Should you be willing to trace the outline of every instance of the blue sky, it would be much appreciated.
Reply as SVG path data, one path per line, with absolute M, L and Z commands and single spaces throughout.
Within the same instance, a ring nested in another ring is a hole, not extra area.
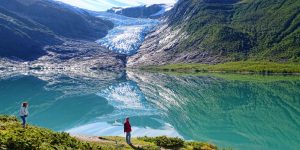
M 98 11 L 104 11 L 112 7 L 123 7 L 138 6 L 142 5 L 159 4 L 164 3 L 169 4 L 173 4 L 177 1 L 175 0 L 57 0 L 55 1 L 60 1 L 77 7 L 91 10 Z

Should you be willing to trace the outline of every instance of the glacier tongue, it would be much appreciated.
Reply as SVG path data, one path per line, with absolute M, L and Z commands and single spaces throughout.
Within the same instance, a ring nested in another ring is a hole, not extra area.
M 141 45 L 144 40 L 146 35 L 155 28 L 155 26 L 159 24 L 159 20 L 149 19 L 132 18 L 110 13 L 102 12 L 98 12 L 96 16 L 113 22 L 115 26 L 105 37 L 96 41 L 96 42 L 105 47 L 115 52 L 122 53 L 120 54 L 130 55 L 128 56 L 135 54 Z

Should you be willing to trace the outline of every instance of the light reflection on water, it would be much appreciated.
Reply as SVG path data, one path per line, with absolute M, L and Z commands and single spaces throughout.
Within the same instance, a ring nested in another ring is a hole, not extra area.
M 123 130 L 123 126 L 121 125 L 116 125 L 104 122 L 99 122 L 95 123 L 92 123 L 77 127 L 67 130 L 67 132 L 76 135 L 90 135 L 97 136 L 101 135 L 114 136 L 125 136 Z M 132 129 L 132 136 L 134 137 L 149 136 L 147 137 L 162 135 L 166 135 L 174 137 L 181 137 L 178 133 L 171 125 L 167 124 L 161 128 L 157 129 L 156 129 L 148 127 L 139 127 L 133 126 Z
M 299 141 L 300 129 L 300 79 L 295 78 L 291 79 L 271 76 L 261 77 L 252 76 L 243 80 L 239 79 L 235 80 L 208 75 L 196 76 L 178 76 L 140 72 L 118 72 L 114 73 L 102 71 L 92 75 L 72 74 L 41 74 L 21 74 L 7 75 L 1 74 L 0 85 L 0 113 L 17 115 L 20 104 L 23 100 L 28 100 L 30 104 L 30 113 L 29 122 L 41 126 L 60 131 L 66 131 L 72 134 L 97 135 L 105 136 L 112 135 L 123 135 L 123 126 L 116 126 L 115 121 L 122 123 L 125 117 L 130 116 L 133 127 L 133 136 L 155 136 L 159 135 L 178 136 L 190 140 L 199 140 L 214 143 L 222 147 L 231 147 L 237 149 L 296 149 L 300 147 Z

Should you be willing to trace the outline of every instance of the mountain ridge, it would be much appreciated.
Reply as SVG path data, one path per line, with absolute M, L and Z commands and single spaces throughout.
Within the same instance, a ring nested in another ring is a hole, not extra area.
M 171 5 L 163 4 L 154 4 L 152 5 L 144 5 L 140 6 L 123 8 L 121 7 L 114 7 L 110 9 L 106 10 L 108 11 L 106 12 L 113 13 L 120 15 L 123 15 L 128 17 L 139 18 L 146 18 L 157 19 L 163 16 L 166 12 L 170 10 L 172 6 Z
M 51 1 L 31 0 L 4 0 L 0 2 L 0 36 L 2 40 L 0 42 L 0 55 L 3 57 L 32 61 L 48 53 L 43 48 L 48 45 L 53 45 L 62 44 L 69 39 L 79 40 L 94 41 L 106 35 L 113 25 L 110 21 L 106 21 L 95 17 L 83 11 L 82 12 L 78 12 L 60 4 Z
M 269 60 L 279 62 L 285 62 L 290 61 L 299 62 L 300 52 L 300 2 L 295 0 L 281 0 L 277 1 L 273 0 L 269 1 L 261 0 L 256 1 L 250 0 L 228 0 L 224 1 L 216 0 L 202 0 L 198 1 L 192 0 L 179 0 L 172 10 L 167 13 L 163 24 L 158 27 L 156 31 L 148 35 L 139 52 L 128 59 L 128 66 L 133 67 L 139 66 L 158 65 L 181 63 L 199 63 L 214 64 L 233 61 L 254 60 Z

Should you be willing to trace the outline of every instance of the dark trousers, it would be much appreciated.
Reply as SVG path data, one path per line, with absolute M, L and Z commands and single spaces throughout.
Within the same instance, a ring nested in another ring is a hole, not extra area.
M 24 128 L 26 127 L 26 116 L 21 116 L 23 129 Z
M 126 132 L 126 140 L 127 144 L 131 144 L 131 133 L 130 132 Z

